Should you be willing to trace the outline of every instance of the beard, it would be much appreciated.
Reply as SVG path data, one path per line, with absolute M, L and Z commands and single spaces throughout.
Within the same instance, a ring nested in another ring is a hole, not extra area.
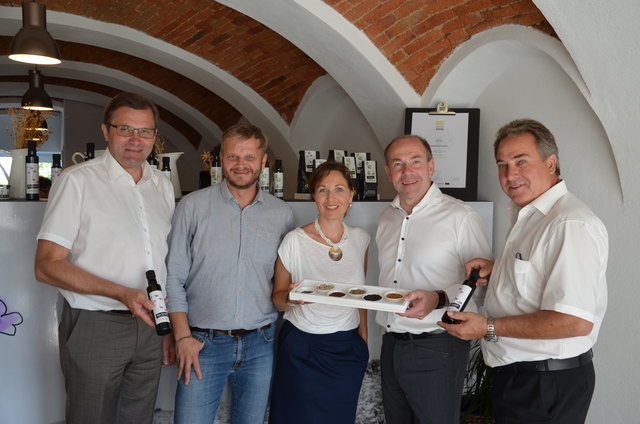
M 223 175 L 226 180 L 228 184 L 237 189 L 241 190 L 248 189 L 257 184 L 260 174 L 260 172 L 253 172 L 249 181 L 245 184 L 241 184 L 232 177 L 229 172 L 227 172 L 223 167 Z

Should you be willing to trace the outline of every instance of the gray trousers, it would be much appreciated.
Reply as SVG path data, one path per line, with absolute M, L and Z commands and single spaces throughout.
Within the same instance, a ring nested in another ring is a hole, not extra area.
M 162 359 L 161 337 L 156 335 L 155 330 L 132 316 L 99 311 L 91 311 L 71 308 L 65 300 L 59 328 L 59 343 L 61 367 L 65 378 L 66 400 L 66 424 L 86 424 L 152 423 Z
M 399 340 L 389 333 L 384 335 L 381 356 L 381 369 L 383 400 L 386 424 L 459 424 L 461 396 L 470 342 L 463 341 L 444 332 L 424 338 L 411 340 Z

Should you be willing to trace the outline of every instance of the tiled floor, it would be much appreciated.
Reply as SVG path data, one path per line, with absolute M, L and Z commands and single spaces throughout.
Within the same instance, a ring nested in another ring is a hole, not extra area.
M 356 419 L 356 424 L 385 424 L 382 406 L 382 398 L 380 384 L 380 370 L 379 361 L 371 361 L 366 371 L 360 395 Z M 165 411 L 159 410 L 155 413 L 154 420 L 154 424 L 173 424 L 173 415 L 172 411 Z M 228 411 L 226 405 L 222 404 L 218 412 L 215 424 L 226 424 L 229 422 Z

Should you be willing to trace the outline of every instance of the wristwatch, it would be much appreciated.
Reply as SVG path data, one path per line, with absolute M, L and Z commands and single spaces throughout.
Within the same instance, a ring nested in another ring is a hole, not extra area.
M 438 303 L 435 309 L 443 309 L 447 302 L 447 297 L 446 293 L 442 290 L 436 290 L 435 293 L 438 294 Z
M 487 322 L 487 333 L 485 337 L 485 340 L 489 342 L 497 342 L 498 338 L 495 333 L 495 329 L 494 325 L 495 317 L 488 317 Z

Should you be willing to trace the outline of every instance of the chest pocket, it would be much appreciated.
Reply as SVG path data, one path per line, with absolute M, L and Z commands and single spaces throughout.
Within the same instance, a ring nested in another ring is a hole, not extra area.
M 519 294 L 517 301 L 518 304 L 523 307 L 533 307 L 538 308 L 541 302 L 542 289 L 541 280 L 537 272 L 531 262 L 518 259 L 515 259 L 514 266 L 514 281 Z
M 279 235 L 274 233 L 258 229 L 255 234 L 255 237 L 252 248 L 253 253 L 252 258 L 257 261 L 263 263 L 275 264 L 278 249 L 280 241 Z

